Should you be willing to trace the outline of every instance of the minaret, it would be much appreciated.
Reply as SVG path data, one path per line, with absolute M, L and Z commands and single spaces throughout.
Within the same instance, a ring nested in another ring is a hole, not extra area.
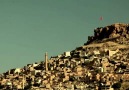
M 10 75 L 10 69 L 8 72 L 8 75 Z
M 47 62 L 48 58 L 47 51 L 45 54 L 45 68 L 47 72 L 48 70 L 48 60 Z
M 22 89 L 24 90 L 24 85 L 25 77 L 23 73 L 23 76 L 22 83 L 23 81 L 22 85 Z

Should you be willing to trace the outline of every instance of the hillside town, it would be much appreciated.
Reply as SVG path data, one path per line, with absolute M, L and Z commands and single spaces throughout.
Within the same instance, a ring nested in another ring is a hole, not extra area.
M 2 74 L 0 74 L 0 90 L 129 90 L 129 24 L 123 24 L 117 23 L 112 25 L 95 29 L 94 34 L 94 36 L 92 36 L 88 37 L 88 41 L 82 46 L 78 47 L 74 50 L 65 52 L 62 54 L 48 58 L 49 53 L 45 52 L 45 60 L 40 62 L 36 62 L 32 64 L 28 64 L 22 68 L 19 68 L 11 69 L 6 72 Z

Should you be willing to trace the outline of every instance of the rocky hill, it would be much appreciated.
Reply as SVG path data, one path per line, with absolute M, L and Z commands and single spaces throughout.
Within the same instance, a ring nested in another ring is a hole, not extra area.
M 96 43 L 101 42 L 112 41 L 123 44 L 129 44 L 128 42 L 129 36 L 129 24 L 115 23 L 117 24 L 113 24 L 105 27 L 100 27 L 94 30 L 94 36 L 90 36 L 88 37 L 88 41 L 89 42 L 85 43 L 85 45 L 96 42 Z
M 117 23 L 104 27 L 100 27 L 95 29 L 94 32 L 94 36 L 90 36 L 88 37 L 88 41 L 82 46 L 78 47 L 74 50 L 68 52 L 64 52 L 63 54 L 51 57 L 50 59 L 47 58 L 47 54 L 45 54 L 45 61 L 37 62 L 30 64 L 27 65 L 22 68 L 18 68 L 12 69 L 0 75 L 0 90 L 13 90 L 17 89 L 22 90 L 77 90 L 75 89 L 84 90 L 114 90 L 118 89 L 123 90 L 129 89 L 129 36 L 129 24 L 125 24 Z

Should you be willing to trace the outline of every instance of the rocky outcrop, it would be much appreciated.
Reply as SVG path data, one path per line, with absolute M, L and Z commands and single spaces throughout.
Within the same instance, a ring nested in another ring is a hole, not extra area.
M 129 40 L 129 24 L 115 23 L 117 24 L 108 25 L 110 26 L 96 28 L 94 31 L 94 36 L 89 36 L 88 39 L 87 43 L 84 44 L 86 45 L 92 43 L 98 42 L 96 43 L 105 41 L 110 40 L 111 42 L 111 40 L 118 43 L 126 42 L 127 40 L 128 38 Z

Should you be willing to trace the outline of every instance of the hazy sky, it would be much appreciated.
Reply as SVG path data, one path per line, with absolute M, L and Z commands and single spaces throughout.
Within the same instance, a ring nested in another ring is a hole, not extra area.
M 4 72 L 10 69 L 18 67 L 22 67 L 30 63 L 38 62 L 42 60 L 44 60 L 44 53 L 48 51 L 49 58 L 56 55 L 61 54 L 65 51 L 70 51 L 74 49 L 79 46 L 83 45 L 87 40 L 88 35 L 93 35 L 93 33 L 94 29 L 101 26 L 111 25 L 111 24 L 119 22 L 124 23 L 129 23 L 129 0 L 0 0 L 0 73 Z M 103 19 L 103 21 L 99 20 L 99 19 L 102 15 Z

